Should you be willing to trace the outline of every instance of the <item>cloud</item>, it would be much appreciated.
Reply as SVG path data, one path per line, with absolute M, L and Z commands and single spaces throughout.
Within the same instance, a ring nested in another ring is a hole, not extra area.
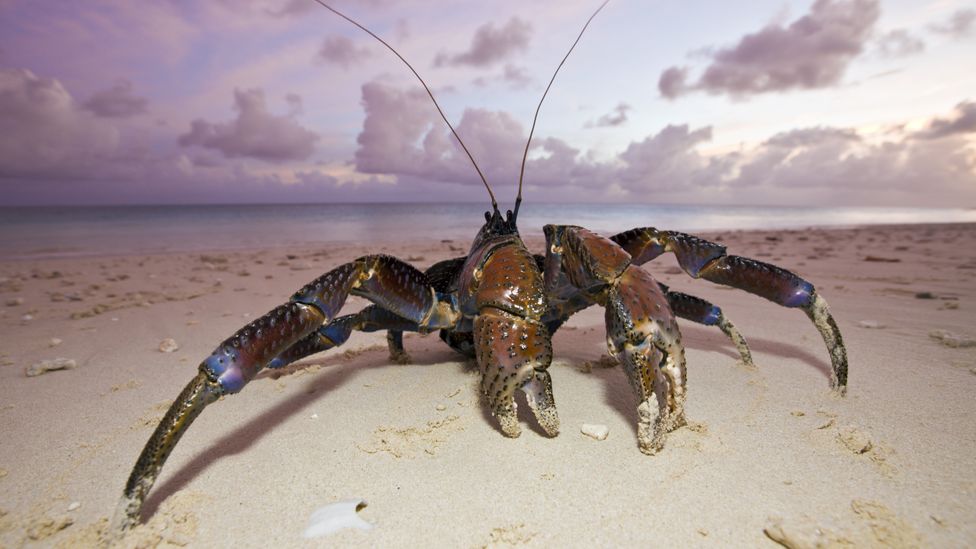
M 511 89 L 520 90 L 526 88 L 533 80 L 531 76 L 525 68 L 511 64 L 506 64 L 502 72 L 494 76 L 490 77 L 480 76 L 472 80 L 473 84 L 480 87 L 486 87 L 493 81 L 499 81 L 507 83 Z
M 405 91 L 377 82 L 370 82 L 362 86 L 362 99 L 366 114 L 362 131 L 358 137 L 359 147 L 355 153 L 356 170 L 368 174 L 392 174 L 446 182 L 480 184 L 480 179 L 469 160 L 441 120 L 424 92 L 413 89 Z M 480 109 L 466 109 L 456 127 L 464 142 L 490 181 L 506 179 L 510 181 L 516 177 L 524 140 L 522 126 L 508 114 Z
M 690 130 L 687 125 L 668 125 L 655 135 L 650 135 L 638 142 L 632 142 L 618 157 L 623 164 L 615 169 L 612 178 L 626 189 L 640 196 L 656 191 L 667 189 L 673 190 L 683 188 L 714 185 L 720 181 L 721 174 L 714 173 L 709 167 L 711 162 L 696 149 L 701 144 L 712 139 L 712 127 L 706 127 Z
M 111 118 L 127 118 L 148 112 L 148 99 L 133 94 L 131 82 L 124 80 L 107 89 L 97 92 L 83 103 L 82 107 L 100 117 Z
M 612 112 L 603 115 L 595 121 L 587 122 L 585 127 L 589 128 L 600 127 L 617 127 L 626 123 L 628 119 L 627 111 L 633 110 L 631 106 L 625 103 L 621 103 L 616 106 Z
M 662 72 L 658 82 L 658 88 L 662 96 L 669 99 L 673 99 L 687 92 L 688 87 L 686 82 L 689 70 L 685 67 L 671 67 Z
M 971 35 L 976 27 L 976 10 L 969 8 L 956 10 L 945 22 L 931 25 L 930 28 L 934 32 L 956 38 L 963 38 Z
M 841 80 L 850 62 L 862 52 L 880 14 L 879 0 L 816 0 L 809 13 L 787 25 L 771 24 L 757 32 L 744 36 L 733 46 L 709 52 L 712 63 L 705 68 L 697 83 L 687 84 L 687 70 L 676 66 L 665 70 L 659 80 L 659 90 L 664 97 L 672 99 L 690 91 L 699 90 L 716 95 L 725 94 L 737 97 L 799 89 L 815 89 L 835 85 Z
M 20 177 L 24 178 L 47 177 L 74 179 L 90 177 L 99 172 L 106 161 L 118 152 L 120 136 L 118 131 L 110 124 L 81 109 L 61 83 L 56 79 L 40 78 L 27 69 L 0 69 L 0 118 L 5 129 L 0 133 L 0 178 Z
M 517 52 L 527 50 L 530 41 L 532 32 L 531 25 L 514 16 L 503 26 L 497 29 L 492 23 L 487 23 L 479 27 L 476 31 L 470 47 L 467 51 L 453 55 L 442 53 L 437 55 L 434 62 L 435 66 L 456 65 L 467 65 L 477 67 L 484 67 L 494 64 L 511 56 Z
M 349 38 L 342 36 L 332 36 L 325 39 L 322 46 L 319 51 L 317 57 L 322 60 L 347 68 L 367 58 L 371 55 L 371 51 L 367 48 L 363 47 L 356 47 L 355 43 Z
M 976 102 L 968 101 L 964 101 L 955 106 L 954 113 L 951 113 L 949 118 L 935 118 L 931 120 L 925 129 L 916 133 L 915 137 L 922 139 L 939 139 L 950 136 L 971 133 L 976 133 Z
M 837 198 L 855 194 L 869 200 L 879 200 L 891 196 L 886 193 L 900 193 L 903 197 L 916 196 L 924 190 L 926 200 L 953 192 L 962 194 L 976 186 L 976 154 L 965 140 L 955 136 L 942 142 L 915 139 L 909 133 L 879 142 L 870 142 L 852 129 L 813 128 L 776 135 L 750 153 L 749 159 L 740 165 L 738 176 L 729 183 L 744 193 L 751 187 L 776 192 L 788 197 L 790 191 L 803 192 L 818 190 L 823 194 L 833 193 L 837 203 L 845 203 Z
M 275 116 L 267 110 L 264 93 L 261 89 L 235 90 L 234 101 L 238 115 L 235 120 L 225 123 L 212 123 L 199 119 L 193 121 L 189 132 L 180 136 L 177 142 L 184 147 L 198 146 L 218 151 L 228 158 L 253 158 L 271 162 L 281 162 L 307 159 L 312 153 L 319 135 L 299 125 L 293 115 Z M 288 102 L 294 107 L 298 96 L 293 96 Z
M 881 35 L 876 41 L 876 46 L 879 52 L 882 56 L 892 58 L 905 57 L 923 52 L 925 48 L 925 43 L 921 39 L 914 36 L 905 29 L 896 29 Z
M 321 7 L 316 5 L 313 0 L 287 0 L 280 5 L 265 8 L 265 12 L 270 15 L 276 17 L 295 17 L 304 15 L 316 9 L 321 9 Z M 225 2 L 229 6 L 233 6 L 233 4 Z
M 707 197 L 712 202 L 779 204 L 801 200 L 822 204 L 854 204 L 903 203 L 925 188 L 924 204 L 950 204 L 976 189 L 976 152 L 968 135 L 976 130 L 976 103 L 962 102 L 948 117 L 934 117 L 924 131 L 914 133 L 898 125 L 881 137 L 864 135 L 852 128 L 808 127 L 777 133 L 757 145 L 726 153 L 706 154 L 701 149 L 712 139 L 713 128 L 674 124 L 632 142 L 616 155 L 598 160 L 558 139 L 541 137 L 534 142 L 526 170 L 527 193 L 576 200 L 592 197 L 643 202 Z M 373 82 L 362 87 L 367 117 L 356 154 L 357 169 L 362 173 L 393 176 L 400 183 L 426 189 L 429 182 L 467 186 L 481 182 L 422 92 L 400 90 Z M 516 183 L 526 130 L 507 113 L 468 109 L 457 129 L 500 197 L 506 196 L 500 188 Z

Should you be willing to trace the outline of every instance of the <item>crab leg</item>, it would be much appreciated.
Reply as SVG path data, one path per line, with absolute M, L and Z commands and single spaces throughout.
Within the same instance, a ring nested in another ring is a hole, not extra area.
M 642 452 L 652 454 L 660 449 L 668 432 L 685 424 L 684 409 L 686 378 L 684 352 L 678 327 L 662 288 L 648 272 L 632 264 L 630 256 L 614 242 L 580 227 L 547 225 L 544 229 L 547 237 L 546 290 L 552 293 L 564 273 L 570 283 L 592 299 L 606 308 L 607 341 L 609 350 L 623 366 L 638 397 L 638 442 Z
M 751 352 L 745 339 L 731 321 L 727 318 L 719 307 L 701 298 L 680 292 L 670 290 L 666 285 L 658 283 L 664 293 L 675 316 L 708 326 L 718 326 L 734 344 L 739 352 L 742 363 L 748 367 L 753 366 Z
M 370 332 L 388 329 L 388 341 L 390 345 L 390 359 L 403 363 L 409 359 L 402 347 L 402 331 L 418 331 L 419 327 L 417 323 L 394 314 L 375 305 L 371 305 L 356 313 L 339 317 L 300 340 L 269 362 L 267 367 L 272 369 L 281 368 L 305 357 L 337 347 L 345 343 L 353 331 Z M 396 333 L 396 338 L 390 335 Z
M 829 310 L 826 300 L 817 293 L 813 285 L 790 271 L 753 259 L 726 254 L 726 247 L 687 234 L 671 231 L 661 231 L 650 227 L 633 229 L 610 237 L 632 256 L 635 264 L 643 264 L 666 252 L 673 252 L 681 268 L 693 278 L 703 278 L 710 281 L 744 290 L 786 307 L 802 309 L 812 321 L 823 338 L 831 358 L 832 367 L 830 383 L 833 388 L 842 394 L 846 392 L 848 369 L 847 355 L 840 331 Z
M 672 291 L 665 285 L 658 282 L 675 316 L 708 326 L 718 326 L 730 339 L 739 351 L 742 363 L 749 367 L 753 365 L 751 354 L 745 339 L 730 320 L 724 314 L 719 307 L 701 298 L 680 292 Z M 584 292 L 572 286 L 565 272 L 550 275 L 551 292 L 549 310 L 544 318 L 550 333 L 554 334 L 559 327 L 574 314 L 587 308 L 595 303 L 592 299 L 587 298 Z M 537 262 L 545 264 L 544 256 L 536 256 Z
M 287 351 L 335 317 L 349 294 L 360 295 L 403 318 L 430 329 L 444 328 L 455 324 L 458 315 L 451 303 L 439 301 L 423 273 L 396 258 L 380 255 L 363 257 L 338 267 L 316 279 L 292 296 L 291 301 L 276 308 L 242 328 L 216 348 L 212 354 L 200 364 L 198 375 L 186 386 L 149 439 L 131 473 L 113 519 L 114 529 L 118 534 L 138 523 L 141 506 L 172 449 L 204 407 L 225 395 L 238 392 L 262 369 L 278 357 L 289 358 Z

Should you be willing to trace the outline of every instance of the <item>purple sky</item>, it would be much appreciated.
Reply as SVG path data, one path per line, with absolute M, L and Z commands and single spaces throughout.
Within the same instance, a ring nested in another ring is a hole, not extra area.
M 819 205 L 976 206 L 976 3 L 959 1 L 859 0 L 760 0 L 732 5 L 722 0 L 661 1 L 613 0 L 593 23 L 558 78 L 542 110 L 526 173 L 526 201 Z M 486 201 L 480 180 L 414 77 L 391 53 L 358 29 L 309 0 L 237 0 L 132 2 L 123 0 L 0 0 L 0 205 L 57 204 L 424 201 Z M 335 5 L 393 44 L 423 74 L 504 205 L 514 198 L 520 161 L 534 108 L 552 72 L 598 1 L 334 0 Z

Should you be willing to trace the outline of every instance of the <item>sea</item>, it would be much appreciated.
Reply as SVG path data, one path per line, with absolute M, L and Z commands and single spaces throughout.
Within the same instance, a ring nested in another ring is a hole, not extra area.
M 322 247 L 336 243 L 403 242 L 433 239 L 471 240 L 484 221 L 485 205 L 477 203 L 412 203 L 366 204 L 177 205 L 54 207 L 0 207 L 0 259 L 29 259 L 257 249 L 272 247 Z M 525 203 L 517 221 L 523 235 L 541 235 L 544 224 L 575 224 L 608 235 L 634 227 L 649 226 L 683 232 L 762 229 L 800 229 L 814 227 L 846 227 L 876 224 L 896 224 L 976 222 L 976 208 L 777 207 L 621 204 L 583 204 Z

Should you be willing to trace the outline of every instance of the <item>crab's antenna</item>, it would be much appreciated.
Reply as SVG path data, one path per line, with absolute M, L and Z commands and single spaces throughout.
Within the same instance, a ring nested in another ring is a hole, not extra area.
M 395 49 L 391 45 L 374 33 L 356 21 L 322 1 L 323 0 L 313 0 L 325 8 L 359 28 L 374 38 L 386 47 L 402 61 L 411 71 L 421 83 L 429 96 L 441 117 L 450 129 L 453 134 L 473 165 L 489 194 L 492 203 L 493 209 L 497 211 L 497 203 L 494 195 L 483 173 L 475 161 L 472 155 L 463 142 L 455 129 L 448 120 L 425 81 L 409 62 Z
M 605 7 L 609 0 L 605 0 L 593 13 L 589 18 L 580 31 L 576 39 L 563 58 L 555 70 L 550 81 L 545 90 L 535 111 L 531 128 L 524 152 L 520 172 L 518 192 L 514 209 L 513 217 L 517 217 L 522 198 L 522 188 L 526 162 L 532 139 L 541 107 L 558 73 L 580 40 L 587 27 L 601 10 Z

